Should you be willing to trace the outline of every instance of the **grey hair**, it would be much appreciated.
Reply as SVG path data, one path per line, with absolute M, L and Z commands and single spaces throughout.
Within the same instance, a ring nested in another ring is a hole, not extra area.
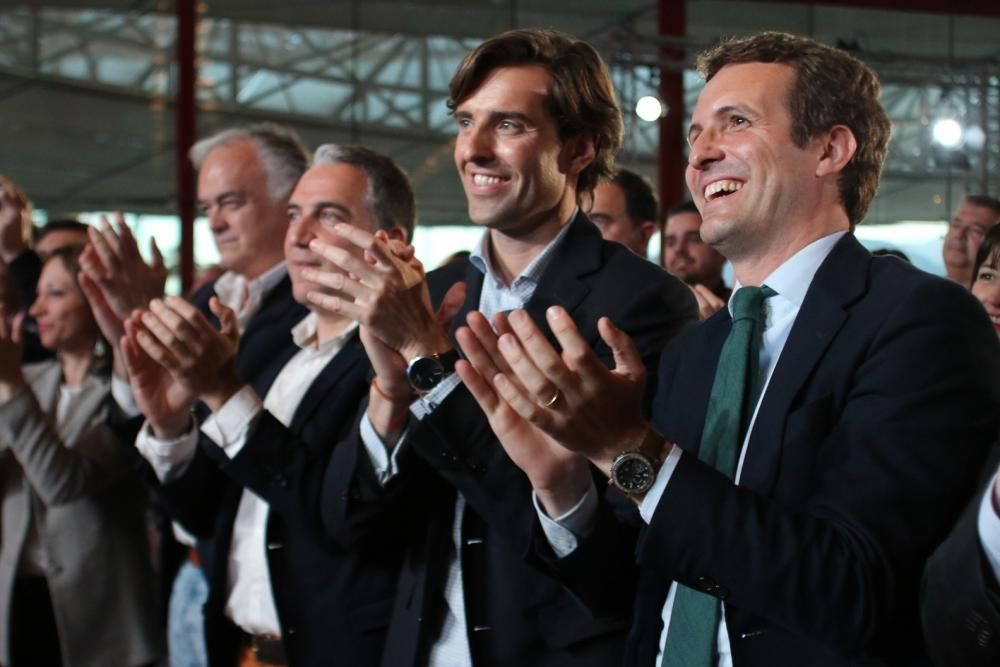
M 357 168 L 365 173 L 368 183 L 366 202 L 374 216 L 378 227 L 387 230 L 397 225 L 405 229 L 408 242 L 412 239 L 416 215 L 413 191 L 408 178 L 392 159 L 366 146 L 356 145 L 342 145 L 330 143 L 318 146 L 314 154 L 312 163 L 316 166 L 327 164 L 348 164 Z
M 266 122 L 242 127 L 229 128 L 199 141 L 192 146 L 188 155 L 196 169 L 200 169 L 207 156 L 215 149 L 245 140 L 253 142 L 266 175 L 268 191 L 273 201 L 277 202 L 288 198 L 299 179 L 309 165 L 309 152 L 293 129 L 278 124 Z

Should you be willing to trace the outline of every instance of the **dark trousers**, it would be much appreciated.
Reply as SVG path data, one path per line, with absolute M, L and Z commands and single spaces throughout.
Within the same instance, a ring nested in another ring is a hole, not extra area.
M 62 663 L 57 627 L 48 586 L 45 578 L 41 576 L 17 577 L 15 585 L 10 623 L 11 649 L 11 667 L 61 667 Z

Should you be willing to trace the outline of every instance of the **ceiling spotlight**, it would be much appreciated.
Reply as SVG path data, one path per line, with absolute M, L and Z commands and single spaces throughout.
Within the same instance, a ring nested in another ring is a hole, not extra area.
M 662 115 L 664 110 L 660 100 L 653 96 L 644 96 L 637 101 L 635 109 L 636 115 L 642 120 L 648 122 L 653 122 L 659 119 Z
M 947 149 L 951 149 L 958 148 L 962 143 L 964 131 L 962 125 L 956 120 L 952 118 L 943 118 L 938 120 L 933 124 L 932 131 L 932 135 L 934 142 Z

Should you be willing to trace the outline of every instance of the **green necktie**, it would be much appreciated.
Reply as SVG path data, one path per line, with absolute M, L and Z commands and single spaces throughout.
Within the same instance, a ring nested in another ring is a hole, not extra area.
M 764 300 L 776 294 L 769 287 L 741 287 L 732 297 L 733 322 L 731 330 L 723 345 L 713 384 L 699 451 L 699 459 L 727 475 L 730 479 L 734 478 L 746 427 L 757 397 L 758 358 L 761 341 L 762 307 Z M 719 602 L 714 597 L 678 583 L 661 667 L 712 667 L 714 662 L 717 628 L 719 620 Z

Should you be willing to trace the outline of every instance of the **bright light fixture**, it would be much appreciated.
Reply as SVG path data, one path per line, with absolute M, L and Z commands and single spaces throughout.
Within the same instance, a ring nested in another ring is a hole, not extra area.
M 659 119 L 664 111 L 661 103 L 655 96 L 644 96 L 637 101 L 635 109 L 636 115 L 642 120 L 648 122 L 653 122 Z
M 964 131 L 962 126 L 957 120 L 950 118 L 943 118 L 936 121 L 932 128 L 932 135 L 934 142 L 947 149 L 953 149 L 959 147 L 962 143 Z

